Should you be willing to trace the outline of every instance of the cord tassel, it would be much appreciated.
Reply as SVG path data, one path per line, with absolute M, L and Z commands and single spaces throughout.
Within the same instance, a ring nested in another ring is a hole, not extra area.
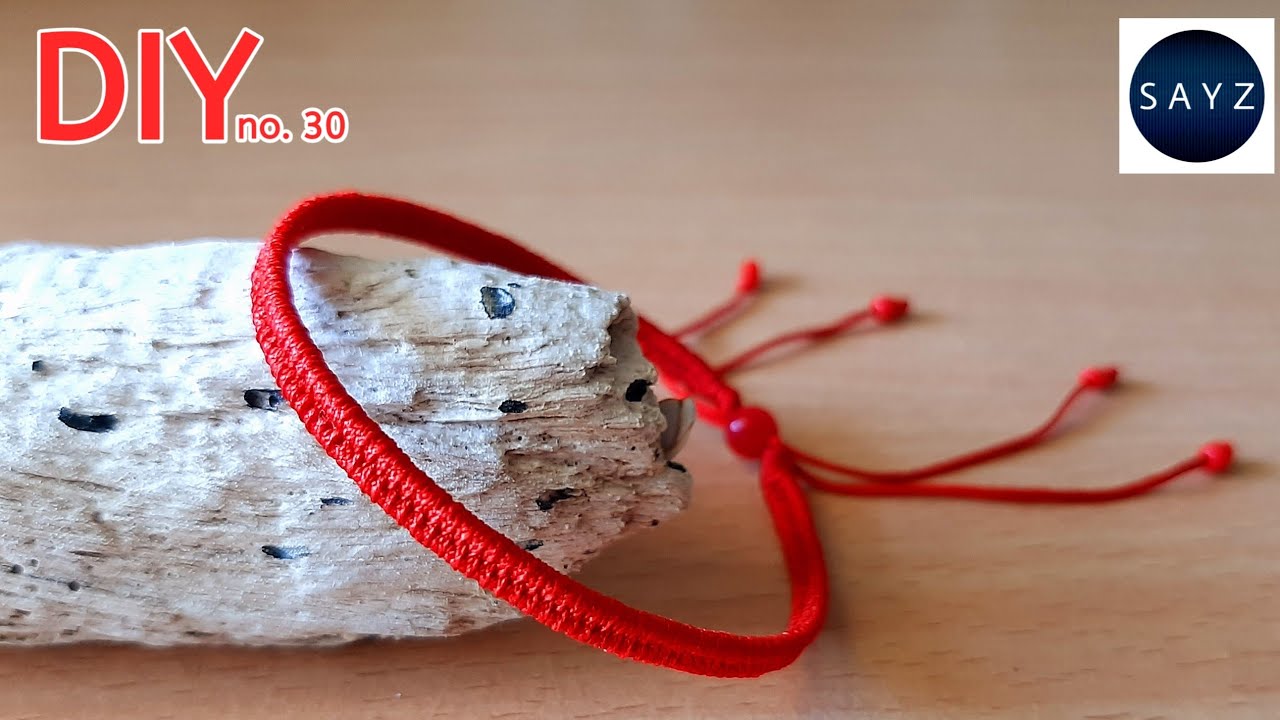
M 1008 487 L 971 484 L 922 484 L 929 480 L 1007 458 L 1046 443 L 1060 427 L 1069 412 L 1086 395 L 1111 389 L 1119 380 L 1119 370 L 1112 366 L 1095 366 L 1081 371 L 1075 384 L 1047 420 L 1026 433 L 957 456 L 912 469 L 892 471 L 870 470 L 835 462 L 801 451 L 780 441 L 795 474 L 814 490 L 840 495 L 866 497 L 928 497 L 1033 504 L 1095 503 L 1119 500 L 1146 494 L 1185 474 L 1203 467 L 1216 475 L 1225 471 L 1232 461 L 1233 449 L 1227 442 L 1207 443 L 1198 455 L 1165 470 L 1130 483 L 1108 488 L 1063 489 L 1044 487 Z M 888 325 L 908 315 L 908 301 L 892 296 L 878 296 L 870 304 L 831 323 L 785 333 L 751 347 L 708 371 L 716 378 L 698 384 L 725 388 L 723 377 L 754 365 L 763 355 L 788 345 L 826 341 L 871 320 Z M 697 406 L 700 417 L 725 428 L 727 445 L 743 458 L 757 458 L 778 435 L 777 424 L 768 412 L 760 408 L 740 407 L 736 394 L 709 397 L 703 394 Z M 733 304 L 733 300 L 697 322 L 701 324 Z M 838 475 L 855 482 L 828 479 L 819 473 Z

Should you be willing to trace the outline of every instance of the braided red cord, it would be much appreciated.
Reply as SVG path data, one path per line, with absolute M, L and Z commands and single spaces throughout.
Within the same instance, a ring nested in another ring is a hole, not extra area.
M 431 480 L 360 407 L 325 363 L 293 304 L 287 273 L 291 251 L 310 236 L 332 232 L 359 232 L 399 237 L 478 261 L 501 264 L 515 271 L 578 282 L 570 273 L 507 239 L 444 214 L 403 201 L 383 197 L 346 193 L 311 198 L 288 213 L 266 239 L 252 276 L 253 321 L 268 364 L 285 398 L 323 448 L 366 494 L 419 542 L 480 586 L 555 631 L 616 655 L 692 673 L 726 677 L 753 677 L 789 665 L 815 637 L 824 620 L 828 602 L 826 569 L 805 496 L 786 463 L 780 443 L 775 440 L 761 457 L 761 488 L 778 535 L 791 582 L 793 610 L 786 630 L 772 636 L 745 636 L 698 628 L 629 607 L 562 574 L 482 522 Z M 693 384 L 714 376 L 704 363 L 678 342 L 641 319 L 641 347 L 660 370 Z

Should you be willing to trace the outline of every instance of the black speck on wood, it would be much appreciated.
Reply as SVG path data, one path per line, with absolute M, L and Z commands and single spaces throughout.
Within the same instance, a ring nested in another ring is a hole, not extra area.
M 287 560 L 295 559 L 305 557 L 311 554 L 307 548 L 302 546 L 289 546 L 263 545 L 260 550 L 265 554 L 273 558 Z
M 244 391 L 244 400 L 249 407 L 273 411 L 277 410 L 283 401 L 281 393 L 278 389 L 248 389 Z
M 487 286 L 481 288 L 481 303 L 489 319 L 507 318 L 512 313 L 515 307 L 515 299 L 509 291 L 503 288 Z
M 562 488 L 545 491 L 535 499 L 536 507 L 545 512 L 550 511 L 555 505 L 561 501 L 581 496 L 581 491 L 570 488 Z
M 521 413 L 527 410 L 528 405 L 522 401 L 510 399 L 505 401 L 500 404 L 498 409 L 504 413 Z
M 543 546 L 544 542 L 542 540 L 532 539 L 522 543 L 521 547 L 527 551 L 533 551 Z
M 521 284 L 513 282 L 509 282 L 508 284 L 507 282 L 508 287 L 513 288 L 521 288 L 522 286 Z
M 319 499 L 323 506 L 342 506 L 351 505 L 353 501 L 349 499 L 341 497 L 327 497 Z
M 117 417 L 112 414 L 85 414 L 73 411 L 63 406 L 59 412 L 58 418 L 64 425 L 75 430 L 88 432 L 103 433 L 114 429 L 118 423 Z
M 40 373 L 44 372 L 46 366 L 44 360 L 34 360 L 31 364 L 31 369 L 33 372 Z
M 66 583 L 67 586 L 70 591 L 79 591 L 83 585 L 77 581 L 73 580 Z
M 673 461 L 668 461 L 666 464 L 667 467 L 682 473 L 687 473 L 687 468 L 681 464 L 677 462 Z
M 8 572 L 12 574 L 21 574 L 24 572 L 24 568 L 18 564 L 11 564 L 8 568 Z
M 650 385 L 649 381 L 644 379 L 636 379 L 630 383 L 626 389 L 624 396 L 627 401 L 634 402 L 638 402 L 643 400 L 647 392 Z

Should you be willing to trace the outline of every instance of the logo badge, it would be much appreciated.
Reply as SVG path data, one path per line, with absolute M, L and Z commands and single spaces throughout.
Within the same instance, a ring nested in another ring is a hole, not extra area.
M 1121 18 L 1119 28 L 1119 169 L 1121 173 L 1274 173 L 1274 19 Z

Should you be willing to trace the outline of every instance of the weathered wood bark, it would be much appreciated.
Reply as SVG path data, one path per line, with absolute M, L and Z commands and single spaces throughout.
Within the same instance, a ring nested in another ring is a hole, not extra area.
M 258 644 L 339 642 L 366 636 L 447 636 L 517 616 L 420 546 L 361 494 L 312 439 L 278 394 L 253 337 L 247 287 L 257 244 L 213 241 L 108 251 L 21 245 L 0 247 L 0 408 L 0 641 L 35 644 L 96 639 L 164 644 L 207 642 Z M 292 268 L 298 307 L 331 366 L 365 408 L 431 476 L 481 518 L 558 568 L 574 572 L 596 551 L 634 529 L 655 526 L 686 507 L 690 478 L 666 456 L 663 414 L 649 386 L 655 373 L 634 342 L 635 320 L 625 296 L 441 259 L 380 262 L 303 250 Z

